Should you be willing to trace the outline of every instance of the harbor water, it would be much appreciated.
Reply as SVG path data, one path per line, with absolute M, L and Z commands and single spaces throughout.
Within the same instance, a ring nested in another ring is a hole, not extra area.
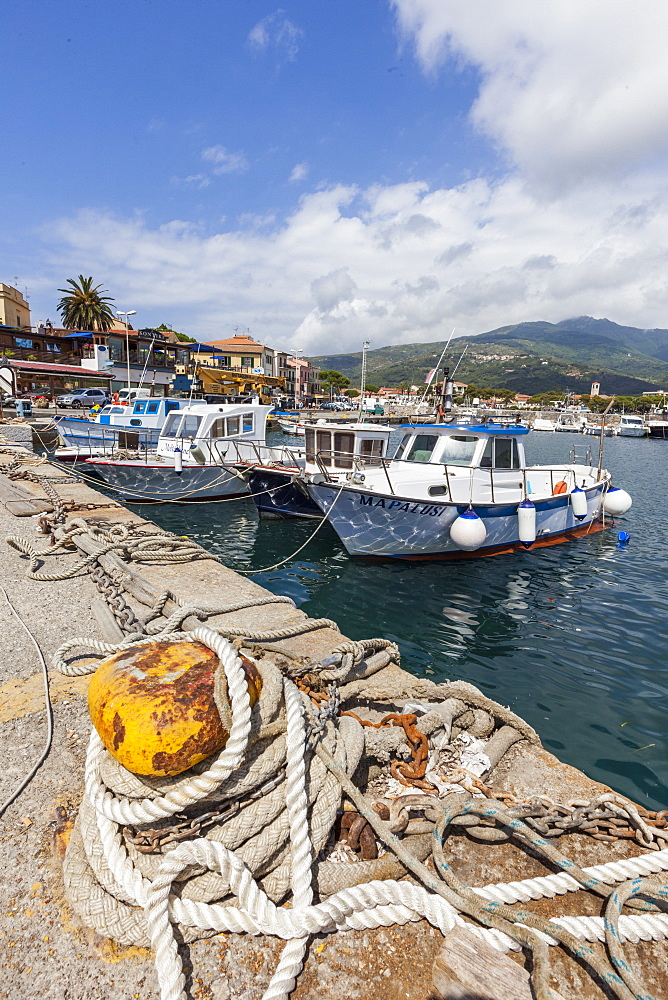
M 478 686 L 489 696 L 511 707 L 537 729 L 547 750 L 649 808 L 668 808 L 668 665 L 666 661 L 666 613 L 668 605 L 668 441 L 616 438 L 605 440 L 604 466 L 612 471 L 614 483 L 630 491 L 634 501 L 631 511 L 612 529 L 554 547 L 498 557 L 456 561 L 362 561 L 349 558 L 329 524 L 325 524 L 304 550 L 282 567 L 257 573 L 295 552 L 316 528 L 315 521 L 259 521 L 251 498 L 222 503 L 141 505 L 140 512 L 168 530 L 193 538 L 239 572 L 255 571 L 251 578 L 273 592 L 288 595 L 311 617 L 331 617 L 350 638 L 381 636 L 398 641 L 405 669 L 436 680 L 463 679 Z M 531 432 L 525 444 L 530 464 L 550 464 L 568 460 L 570 447 L 592 444 L 595 462 L 599 441 L 573 434 Z M 630 532 L 629 545 L 618 547 L 618 530 Z M 299 443 L 279 434 L 280 443 Z

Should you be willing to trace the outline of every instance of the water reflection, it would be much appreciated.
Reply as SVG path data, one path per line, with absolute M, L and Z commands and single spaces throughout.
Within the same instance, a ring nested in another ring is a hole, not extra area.
M 629 548 L 618 549 L 615 531 L 598 533 L 572 543 L 528 553 L 463 562 L 368 562 L 349 559 L 331 528 L 327 524 L 295 560 L 275 570 L 258 573 L 252 579 L 274 592 L 288 595 L 311 616 L 334 618 L 349 637 L 384 636 L 399 642 L 405 668 L 421 676 L 467 679 L 523 716 L 540 732 L 545 746 L 598 779 L 654 807 L 668 807 L 665 723 L 668 695 L 663 621 L 668 594 L 664 568 L 668 548 L 665 529 L 668 512 L 668 443 L 627 439 L 606 439 L 606 464 L 634 496 L 634 505 L 623 526 L 633 535 Z M 259 522 L 251 500 L 206 505 L 141 507 L 141 512 L 171 530 L 195 538 L 236 570 L 260 569 L 281 561 L 305 542 L 315 527 L 312 521 Z M 569 435 L 529 435 L 535 462 L 563 461 L 570 445 Z

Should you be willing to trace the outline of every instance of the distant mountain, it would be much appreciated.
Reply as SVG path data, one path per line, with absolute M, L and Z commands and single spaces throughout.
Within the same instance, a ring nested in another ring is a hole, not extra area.
M 452 370 L 466 347 L 466 352 L 456 372 L 455 379 L 484 388 L 508 388 L 533 394 L 553 389 L 578 392 L 588 392 L 592 381 L 600 381 L 603 393 L 638 394 L 643 391 L 668 388 L 668 330 L 625 327 L 608 320 L 583 316 L 557 323 L 531 322 L 502 327 L 477 336 L 452 340 L 446 359 Z M 402 383 L 423 385 L 426 375 L 437 363 L 446 342 L 395 345 L 371 350 L 367 354 L 368 382 L 397 388 Z M 362 354 L 358 353 L 320 356 L 310 359 L 321 368 L 333 368 L 347 375 L 353 384 L 359 384 Z

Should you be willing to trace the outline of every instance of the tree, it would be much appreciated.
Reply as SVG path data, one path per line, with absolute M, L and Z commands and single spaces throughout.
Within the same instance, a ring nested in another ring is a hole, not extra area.
M 113 326 L 114 318 L 109 303 L 114 302 L 113 298 L 102 296 L 101 291 L 106 291 L 101 285 L 93 286 L 93 277 L 85 278 L 79 274 L 78 282 L 73 279 L 67 279 L 67 284 L 72 287 L 65 289 L 57 289 L 64 294 L 57 306 L 62 318 L 64 328 L 72 330 L 84 331 L 95 330 L 106 332 Z
M 345 395 L 346 395 L 350 398 L 355 398 L 359 396 L 360 394 L 358 390 L 354 389 L 349 389 L 345 391 Z
M 365 383 L 365 391 L 371 394 L 375 394 L 379 392 L 379 387 L 370 383 Z
M 350 384 L 350 379 L 345 376 L 341 373 L 335 370 L 325 370 L 320 372 L 319 379 L 321 385 L 325 388 L 332 388 L 340 391 L 347 388 Z

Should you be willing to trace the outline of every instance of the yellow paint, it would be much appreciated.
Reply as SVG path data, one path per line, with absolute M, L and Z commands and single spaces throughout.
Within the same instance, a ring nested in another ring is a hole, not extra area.
M 34 675 L 27 679 L 11 679 L 0 686 L 0 723 L 21 718 L 36 712 L 44 712 L 44 690 L 42 673 Z M 75 677 L 67 677 L 56 672 L 51 672 L 49 683 L 52 702 L 57 703 L 74 694 L 85 696 L 89 681 L 89 676 Z
M 144 775 L 173 775 L 181 773 L 223 747 L 229 735 L 222 725 L 213 697 L 213 681 L 218 660 L 214 653 L 200 642 L 160 642 L 143 643 L 115 654 L 102 661 L 90 681 L 88 702 L 91 719 L 108 752 L 131 772 Z M 261 682 L 255 667 L 247 660 L 251 703 L 256 702 Z

